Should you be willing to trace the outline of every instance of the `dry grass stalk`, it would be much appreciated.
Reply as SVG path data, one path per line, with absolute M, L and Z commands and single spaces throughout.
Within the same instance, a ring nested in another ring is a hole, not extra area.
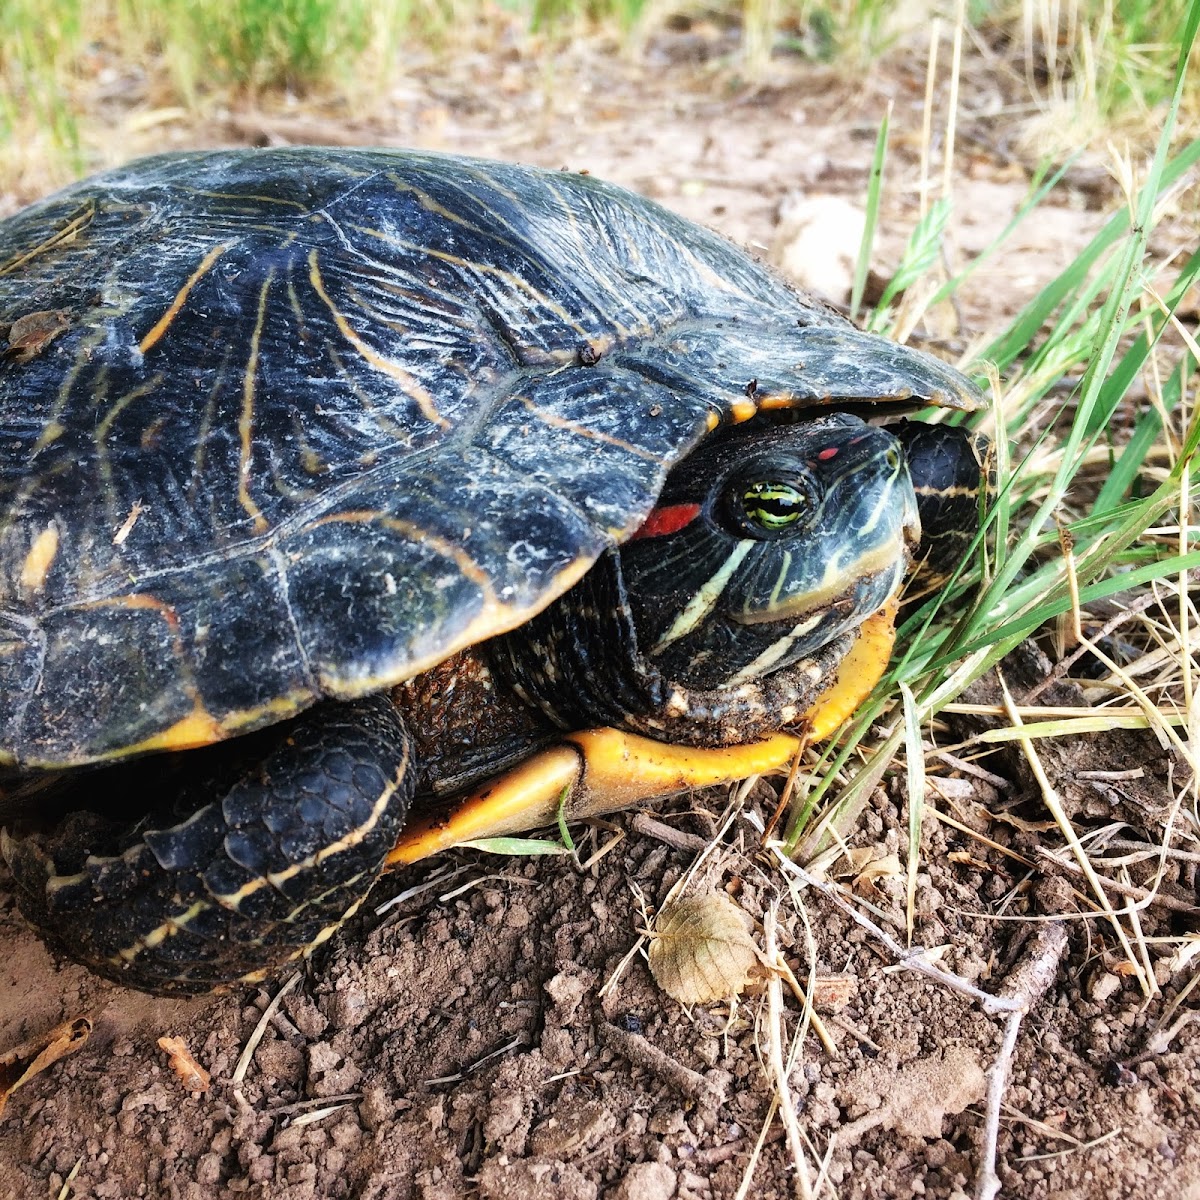
M 301 977 L 301 972 L 295 972 L 280 987 L 265 1009 L 250 1036 L 237 1062 L 231 1081 L 235 1088 L 243 1082 L 253 1057 L 269 1023 L 285 997 L 298 983 Z

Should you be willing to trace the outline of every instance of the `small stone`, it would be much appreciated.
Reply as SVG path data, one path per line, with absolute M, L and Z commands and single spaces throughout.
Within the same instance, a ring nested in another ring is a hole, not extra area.
M 616 1189 L 614 1200 L 670 1200 L 676 1191 L 677 1181 L 675 1173 L 669 1166 L 659 1162 L 642 1162 L 631 1166 Z
M 292 1084 L 298 1084 L 304 1075 L 304 1054 L 300 1048 L 280 1039 L 261 1043 L 255 1055 L 255 1063 L 258 1070 L 264 1078 L 279 1080 Z
M 571 972 L 561 972 L 545 982 L 544 989 L 554 1004 L 556 1017 L 560 1024 L 568 1024 L 586 993 L 588 986 L 587 980 L 579 975 Z
M 574 1063 L 574 1047 L 571 1035 L 567 1030 L 560 1028 L 547 1028 L 543 1031 L 540 1046 L 543 1057 L 548 1065 L 556 1069 L 566 1068 Z
M 196 1180 L 200 1185 L 211 1186 L 216 1184 L 220 1181 L 222 1165 L 221 1155 L 213 1153 L 206 1153 L 199 1158 L 196 1169 Z
M 511 1164 L 500 1158 L 493 1158 L 485 1161 L 479 1174 L 479 1200 L 528 1200 L 531 1196 L 541 1200 L 596 1200 L 599 1190 L 598 1185 L 572 1164 L 528 1158 Z
M 315 1180 L 317 1173 L 316 1164 L 309 1162 L 292 1164 L 287 1171 L 287 1183 L 294 1184 Z
M 1103 1004 L 1121 989 L 1121 980 L 1117 975 L 1102 968 L 1098 968 L 1091 974 L 1088 984 L 1088 996 L 1095 1004 Z
M 324 1097 L 344 1094 L 356 1090 L 363 1077 L 362 1072 L 353 1062 L 346 1060 L 327 1042 L 317 1042 L 307 1048 L 308 1065 L 306 1086 L 308 1094 L 313 1097 Z
M 662 1136 L 690 1133 L 682 1112 L 676 1107 L 657 1109 L 650 1117 L 648 1123 L 649 1132 Z
M 864 234 L 866 217 L 863 209 L 838 195 L 805 193 L 790 196 L 782 207 L 780 222 L 773 239 L 770 258 L 787 276 L 807 289 L 819 292 L 835 302 L 843 302 L 849 297 L 859 250 Z
M 616 1126 L 615 1116 L 607 1106 L 598 1102 L 590 1102 L 561 1109 L 532 1131 L 531 1147 L 535 1155 L 558 1158 L 568 1158 L 612 1132 Z
M 291 994 L 283 1000 L 283 1007 L 295 1025 L 305 1037 L 311 1041 L 323 1037 L 329 1022 L 308 996 Z
M 380 1127 L 394 1115 L 395 1106 L 383 1087 L 377 1084 L 366 1088 L 358 1109 L 362 1122 L 368 1130 L 374 1130 Z
M 493 1145 L 517 1129 L 525 1114 L 525 1103 L 519 1092 L 507 1091 L 493 1097 L 489 1105 L 488 1113 L 484 1121 L 484 1132 L 485 1144 Z
M 274 1174 L 275 1161 L 274 1156 L 262 1154 L 252 1162 L 247 1173 L 251 1184 L 260 1184 L 269 1182 Z
M 310 1075 L 317 1074 L 336 1068 L 341 1061 L 341 1057 L 328 1042 L 316 1042 L 307 1047 L 308 1069 Z

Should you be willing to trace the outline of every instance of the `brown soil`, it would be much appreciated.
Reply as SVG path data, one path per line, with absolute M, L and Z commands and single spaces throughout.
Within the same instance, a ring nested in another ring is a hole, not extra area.
M 417 868 L 383 881 L 372 903 L 426 885 L 382 914 L 365 910 L 310 966 L 271 1019 L 242 1084 L 231 1081 L 237 1059 L 279 983 L 200 1001 L 160 1001 L 114 987 L 50 956 L 0 898 L 0 1051 L 80 1014 L 96 1020 L 86 1047 L 16 1093 L 0 1125 L 0 1194 L 16 1197 L 420 1197 L 705 1198 L 737 1195 L 776 1092 L 767 1075 L 764 997 L 753 989 L 736 1004 L 682 1008 L 659 991 L 640 956 L 619 969 L 642 924 L 637 895 L 655 907 L 695 855 L 633 832 L 594 865 L 450 855 L 433 880 Z M 655 38 L 638 64 L 584 41 L 550 59 L 512 50 L 411 73 L 367 123 L 333 107 L 212 112 L 202 128 L 188 120 L 129 123 L 149 102 L 135 81 L 108 103 L 115 153 L 276 140 L 405 144 L 582 169 L 631 185 L 755 248 L 774 246 L 783 203 L 792 192 L 862 198 L 879 115 L 896 103 L 881 268 L 893 263 L 914 215 L 922 81 L 916 62 L 847 81 L 797 61 L 751 89 L 696 60 L 728 49 L 720 29 L 698 26 Z M 987 1073 L 1000 1048 L 1002 1026 L 968 998 L 893 963 L 884 946 L 817 894 L 806 892 L 804 916 L 758 853 L 754 824 L 773 810 L 777 786 L 757 783 L 692 889 L 724 888 L 756 919 L 783 892 L 780 944 L 796 975 L 840 978 L 841 998 L 823 1013 L 834 1052 L 807 1035 L 789 1080 L 812 1163 L 827 1156 L 824 1195 L 962 1197 L 975 1191 Z M 1023 1025 L 1003 1116 L 999 1163 L 1005 1194 L 1039 1200 L 1127 1195 L 1200 1196 L 1200 1033 L 1185 1023 L 1172 1038 L 1148 1037 L 1189 974 L 1170 958 L 1194 923 L 1195 883 L 1187 864 L 1168 863 L 1160 888 L 1176 906 L 1146 905 L 1139 917 L 1161 995 L 1146 1001 L 1104 922 L 1068 916 L 1069 950 L 1053 984 Z M 948 971 L 998 993 L 1029 943 L 1028 918 L 1088 911 L 1091 904 L 1037 858 L 1047 817 L 1018 754 L 999 751 L 985 764 L 1006 786 L 949 772 L 931 786 L 930 803 L 992 844 L 928 816 L 913 935 Z M 955 345 L 995 328 L 1088 239 L 1112 198 L 1096 172 L 1079 172 L 1030 229 L 979 274 L 945 323 Z M 1168 756 L 1148 734 L 1120 733 L 1047 751 L 1047 767 L 1081 827 L 1122 822 L 1155 838 L 1169 803 Z M 996 108 L 1011 85 L 976 63 L 962 120 L 951 255 L 980 249 L 1022 200 L 1028 179 Z M 907 844 L 907 819 L 899 780 L 882 787 L 860 822 L 845 880 L 902 940 L 905 881 L 885 864 Z M 795 1195 L 793 1160 L 777 1119 L 768 1126 L 750 1195 Z M 658 815 L 679 830 L 708 839 L 721 822 L 726 795 L 676 799 Z M 180 1035 L 213 1078 L 209 1092 L 188 1094 L 155 1044 L 161 1035 Z M 1137 781 L 1081 779 L 1079 772 L 1140 768 Z M 1130 866 L 1131 883 L 1151 885 L 1154 863 Z M 787 999 L 785 1053 L 801 1016 Z M 607 828 L 585 835 L 581 855 L 613 836 Z M 1064 684 L 1041 702 L 1084 702 Z M 1031 683 L 1047 666 L 1033 658 L 1021 665 Z M 972 732 L 965 724 L 943 735 L 946 745 Z

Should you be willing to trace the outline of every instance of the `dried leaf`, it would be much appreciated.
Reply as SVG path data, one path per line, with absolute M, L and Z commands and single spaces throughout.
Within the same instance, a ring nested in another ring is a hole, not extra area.
M 49 343 L 71 326 L 66 313 L 60 310 L 44 310 L 26 314 L 13 321 L 8 333 L 9 350 L 19 362 L 27 362 L 44 350 Z
M 734 996 L 742 991 L 751 977 L 759 955 L 749 931 L 751 918 L 724 893 L 717 892 L 702 896 L 686 897 L 664 907 L 657 917 L 649 953 L 649 965 L 656 982 L 673 998 L 683 1004 L 705 1003 Z
M 210 1086 L 210 1074 L 194 1058 L 183 1039 L 178 1037 L 159 1037 L 157 1045 L 169 1055 L 169 1065 L 179 1078 L 188 1091 L 199 1092 L 207 1091 Z
M 81 1017 L 55 1027 L 41 1036 L 31 1039 L 0 1056 L 0 1116 L 12 1093 L 61 1059 L 78 1051 L 86 1042 L 92 1030 L 92 1022 L 87 1018 Z
M 880 882 L 890 879 L 902 878 L 904 871 L 897 854 L 888 852 L 884 846 L 878 845 L 847 849 L 836 864 L 833 874 L 839 878 L 850 878 L 853 889 L 861 894 L 869 894 L 877 890 Z

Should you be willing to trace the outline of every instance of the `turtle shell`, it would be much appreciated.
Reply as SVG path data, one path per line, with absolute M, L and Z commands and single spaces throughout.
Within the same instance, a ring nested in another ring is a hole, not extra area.
M 516 627 L 579 579 L 601 552 L 639 528 L 671 466 L 712 430 L 770 410 L 849 401 L 975 406 L 974 388 L 940 361 L 860 333 L 730 244 L 641 197 L 587 176 L 393 150 L 286 149 L 177 154 L 146 159 L 72 187 L 0 223 L 0 326 L 9 325 L 9 348 L 0 360 L 0 762 L 41 769 L 202 744 L 279 720 L 327 696 L 357 697 L 408 678 L 471 643 Z

